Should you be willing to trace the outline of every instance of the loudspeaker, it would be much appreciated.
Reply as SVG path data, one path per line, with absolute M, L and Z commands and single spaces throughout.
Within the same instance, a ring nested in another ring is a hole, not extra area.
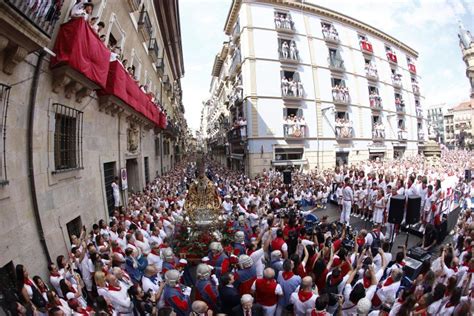
M 283 180 L 284 184 L 287 184 L 288 185 L 292 183 L 292 178 L 291 171 L 289 170 L 284 170 L 283 173 Z
M 471 181 L 472 179 L 472 171 L 470 169 L 466 169 L 465 172 L 465 180 L 467 181 Z
M 388 222 L 394 224 L 401 224 L 402 220 L 403 220 L 405 201 L 405 196 L 403 195 L 395 195 L 390 198 L 390 205 L 388 217 Z
M 405 220 L 407 225 L 412 225 L 417 223 L 420 221 L 421 201 L 421 197 L 417 195 L 412 195 L 414 196 L 408 196 L 407 209 L 406 217 Z

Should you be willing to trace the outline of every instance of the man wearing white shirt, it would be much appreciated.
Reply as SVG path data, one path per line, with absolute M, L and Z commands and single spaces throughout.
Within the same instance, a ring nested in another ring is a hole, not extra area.
M 161 272 L 163 261 L 161 255 L 161 249 L 158 244 L 154 243 L 152 243 L 151 250 L 152 251 L 148 254 L 147 259 L 149 265 L 155 267 L 156 271 Z
M 222 204 L 222 208 L 223 208 L 226 214 L 230 214 L 232 212 L 232 208 L 233 204 L 231 200 L 229 199 L 232 198 L 228 195 L 226 195 Z
M 114 275 L 109 273 L 106 278 L 108 285 L 108 297 L 112 306 L 114 310 L 121 315 L 133 315 L 133 305 L 127 291 L 126 287 L 121 287 L 117 279 Z
M 142 254 L 146 255 L 145 256 L 149 254 L 151 249 L 147 239 L 145 239 L 141 230 L 137 230 L 135 233 L 135 246 L 139 248 L 140 248 Z
M 308 310 L 312 310 L 314 308 L 316 300 L 318 296 L 317 292 L 317 288 L 313 292 L 312 285 L 312 278 L 308 276 L 302 279 L 301 285 L 299 290 L 291 294 L 290 299 L 290 303 L 293 304 L 294 312 L 295 316 L 305 316 Z
M 155 295 L 159 293 L 162 281 L 160 274 L 156 272 L 158 271 L 152 266 L 150 265 L 145 268 L 145 269 L 143 277 L 141 281 L 142 281 L 142 287 L 144 292 L 146 292 L 150 291 L 152 295 Z
M 71 10 L 70 14 L 71 18 L 84 18 L 87 22 L 89 19 L 89 17 L 93 10 L 94 6 L 94 4 L 90 3 L 85 0 L 77 0 L 76 3 Z

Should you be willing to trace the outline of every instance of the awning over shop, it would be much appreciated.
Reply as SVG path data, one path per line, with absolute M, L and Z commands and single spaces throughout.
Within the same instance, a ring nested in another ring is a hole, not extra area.
M 300 160 L 272 160 L 272 165 L 275 166 L 288 166 L 301 165 L 305 165 L 308 163 L 307 159 L 302 159 Z

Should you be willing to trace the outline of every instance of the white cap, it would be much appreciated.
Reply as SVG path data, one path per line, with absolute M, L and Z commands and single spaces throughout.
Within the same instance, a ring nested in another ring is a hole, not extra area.
M 202 258 L 201 261 L 201 262 L 205 263 L 210 261 L 209 257 L 206 256 Z
M 370 311 L 372 307 L 372 303 L 371 302 L 368 298 L 364 297 L 365 298 L 360 299 L 357 304 L 357 314 L 360 315 L 367 315 Z

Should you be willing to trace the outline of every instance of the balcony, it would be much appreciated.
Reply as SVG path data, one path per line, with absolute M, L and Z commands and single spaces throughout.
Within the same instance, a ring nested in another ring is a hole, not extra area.
M 395 65 L 399 62 L 397 60 L 397 56 L 393 53 L 389 51 L 386 53 L 387 59 L 389 62 L 390 63 Z
M 279 15 L 277 14 L 274 19 L 275 27 L 275 28 L 277 32 L 288 33 L 295 33 L 295 30 L 294 23 L 289 15 L 283 16 L 285 15 Z
M 160 76 L 163 76 L 164 74 L 164 61 L 162 57 L 160 59 L 159 57 L 155 63 L 155 66 L 157 71 Z
M 153 32 L 153 27 L 147 11 L 144 8 L 140 13 L 138 24 L 138 30 L 140 33 L 143 39 L 143 41 L 147 42 L 151 39 Z
M 332 88 L 332 93 L 333 103 L 336 105 L 346 105 L 350 104 L 351 100 L 349 90 L 347 87 L 336 86 Z
M 372 93 L 369 96 L 369 102 L 371 109 L 376 110 L 380 110 L 383 108 L 382 103 L 382 99 L 378 94 Z
M 16 66 L 25 59 L 28 54 L 38 50 L 49 45 L 50 39 L 57 22 L 61 14 L 60 10 L 63 0 L 57 1 L 44 1 L 37 3 L 39 1 L 11 0 L 0 0 L 0 52 L 4 54 L 3 65 L 3 72 L 9 75 L 13 73 Z
M 158 62 L 159 56 L 159 51 L 158 44 L 156 38 L 151 38 L 149 42 L 148 50 L 151 58 L 152 60 L 155 64 Z
M 127 2 L 129 6 L 131 12 L 134 12 L 138 10 L 141 2 L 141 0 L 127 0 Z
M 414 94 L 419 96 L 420 94 L 420 89 L 418 83 L 412 83 L 412 87 L 413 91 Z
M 399 142 L 400 141 L 406 141 L 408 138 L 408 132 L 403 128 L 399 128 L 397 134 Z
M 373 48 L 371 43 L 365 40 L 362 40 L 359 42 L 362 53 L 370 55 L 373 55 Z
M 292 40 L 289 46 L 285 40 L 278 52 L 279 54 L 279 58 L 282 63 L 292 63 L 294 64 L 299 62 L 299 52 L 294 42 Z
M 420 106 L 415 106 L 415 113 L 417 118 L 422 118 L 423 116 L 423 112 Z
M 408 66 L 409 72 L 412 74 L 416 75 L 416 67 L 413 63 L 409 63 Z
M 375 123 L 372 127 L 372 136 L 373 140 L 384 140 L 385 138 L 385 130 L 383 124 L 379 123 Z
M 66 98 L 71 98 L 74 94 L 76 102 L 81 102 L 84 97 L 90 95 L 91 91 L 106 87 L 110 63 L 110 52 L 103 44 L 95 33 L 84 19 L 74 19 L 61 25 L 53 50 L 56 56 L 51 58 L 51 68 L 53 75 L 53 92 L 58 93 L 63 87 Z
M 395 88 L 400 89 L 402 88 L 402 84 L 401 75 L 399 74 L 392 74 L 392 83 Z
M 329 57 L 328 60 L 329 68 L 331 71 L 338 72 L 344 72 L 345 70 L 344 61 L 341 59 L 337 58 L 333 58 Z
M 227 133 L 227 138 L 229 143 L 233 143 L 245 141 L 247 137 L 247 126 L 245 125 L 241 126 L 238 126 L 233 128 L 229 131 Z
M 365 68 L 366 76 L 368 80 L 374 82 L 378 81 L 378 72 L 375 66 L 366 64 Z
M 303 85 L 300 81 L 296 81 L 292 79 L 288 80 L 284 78 L 283 77 L 281 85 L 282 93 L 282 97 L 283 99 L 292 100 L 299 100 L 303 99 L 304 95 L 304 89 Z
M 237 48 L 234 53 L 233 58 L 232 56 L 232 61 L 231 65 L 229 69 L 229 74 L 233 79 L 239 71 L 241 67 L 241 61 L 242 63 L 240 50 L 241 49 Z
M 327 43 L 337 45 L 341 42 L 340 41 L 338 34 L 335 30 L 336 29 L 324 30 L 323 28 L 323 37 L 326 42 Z
M 304 138 L 306 137 L 306 133 L 307 127 L 304 121 L 290 122 L 289 123 L 287 119 L 283 125 L 284 132 L 284 136 L 285 138 L 298 139 Z
M 232 40 L 234 43 L 237 42 L 240 37 L 241 32 L 240 25 L 240 21 L 237 21 L 237 22 L 233 30 L 232 35 Z
M 422 142 L 425 141 L 425 137 L 424 132 L 418 132 L 418 141 Z
M 341 140 L 345 140 L 352 139 L 353 137 L 353 129 L 352 124 L 349 120 L 345 119 L 336 119 L 335 126 L 335 133 L 336 139 Z
M 396 104 L 396 112 L 397 114 L 404 115 L 406 113 L 405 106 Z

